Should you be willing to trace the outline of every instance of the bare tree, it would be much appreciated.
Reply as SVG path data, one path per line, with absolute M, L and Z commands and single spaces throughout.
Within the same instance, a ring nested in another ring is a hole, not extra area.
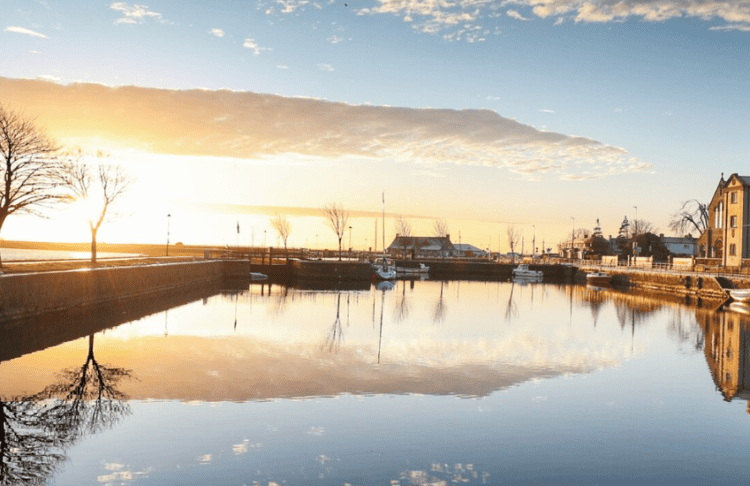
M 394 226 L 396 234 L 406 238 L 411 237 L 412 231 L 411 224 L 401 215 L 399 215 L 394 222 Z
M 506 229 L 507 238 L 511 253 L 512 263 L 516 262 L 515 261 L 515 249 L 519 243 L 521 236 L 520 230 L 513 225 L 509 225 Z
M 66 183 L 74 198 L 87 206 L 89 211 L 87 216 L 92 238 L 91 245 L 91 262 L 96 264 L 97 250 L 97 234 L 103 223 L 119 219 L 125 215 L 114 212 L 113 207 L 128 191 L 135 182 L 134 178 L 121 166 L 113 164 L 106 164 L 101 161 L 105 156 L 102 152 L 97 153 L 95 164 L 90 164 L 79 150 L 74 154 L 66 172 Z
M 682 203 L 682 205 L 679 210 L 671 215 L 669 224 L 669 228 L 678 235 L 683 235 L 696 230 L 700 236 L 708 226 L 708 206 L 695 199 L 691 199 Z
M 635 238 L 639 236 L 647 233 L 651 233 L 655 234 L 658 232 L 658 228 L 652 223 L 641 219 L 637 219 L 632 221 L 631 228 L 632 232 L 631 234 L 631 238 Z
M 346 211 L 341 203 L 332 203 L 320 208 L 327 225 L 333 229 L 338 239 L 339 253 L 339 260 L 342 260 L 342 242 L 348 222 L 349 215 L 348 211 Z
M 65 168 L 62 160 L 59 156 L 59 147 L 46 136 L 43 131 L 36 126 L 33 119 L 26 118 L 19 113 L 6 108 L 0 104 L 0 231 L 8 216 L 15 214 L 29 214 L 42 216 L 42 211 L 54 203 L 66 200 L 66 195 L 60 183 Z M 0 273 L 2 270 L 2 261 L 0 257 Z
M 291 232 L 291 223 L 287 220 L 286 216 L 276 214 L 270 221 L 271 225 L 277 232 L 279 236 L 283 241 L 285 250 L 287 249 L 287 241 L 289 236 Z
M 449 228 L 447 222 L 443 218 L 439 220 L 434 220 L 433 225 L 433 232 L 434 236 L 439 237 L 447 237 L 449 234 Z

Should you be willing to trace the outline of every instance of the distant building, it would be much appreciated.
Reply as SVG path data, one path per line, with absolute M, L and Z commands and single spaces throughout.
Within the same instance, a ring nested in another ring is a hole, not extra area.
M 667 249 L 672 256 L 685 257 L 689 257 L 696 256 L 697 252 L 697 239 L 689 235 L 684 237 L 666 237 L 660 233 L 660 237 Z
M 441 258 L 457 256 L 457 250 L 450 240 L 450 235 L 443 237 L 427 237 L 415 236 L 405 237 L 397 235 L 387 249 L 388 254 L 393 257 L 408 258 Z
M 487 252 L 473 245 L 469 244 L 462 243 L 453 245 L 456 249 L 456 256 L 464 257 L 485 258 L 489 255 Z
M 698 239 L 698 257 L 718 260 L 719 265 L 731 267 L 741 267 L 743 259 L 750 259 L 750 233 L 748 229 L 750 222 L 750 177 L 740 176 L 734 173 L 725 182 L 723 173 L 708 207 L 708 226 Z

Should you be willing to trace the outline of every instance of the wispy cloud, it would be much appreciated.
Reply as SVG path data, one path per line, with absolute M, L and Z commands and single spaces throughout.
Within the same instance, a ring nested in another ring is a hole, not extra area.
M 111 143 L 156 153 L 253 159 L 294 154 L 321 161 L 354 157 L 401 162 L 438 174 L 434 169 L 453 164 L 498 167 L 529 178 L 551 177 L 583 179 L 650 170 L 650 165 L 630 155 L 625 149 L 588 138 L 540 130 L 502 116 L 491 110 L 426 109 L 357 105 L 306 98 L 294 98 L 248 92 L 197 90 L 178 91 L 131 87 L 111 88 L 93 84 L 59 85 L 37 81 L 0 79 L 0 91 L 15 99 L 28 112 L 37 112 L 52 133 L 57 125 L 66 138 L 101 138 L 101 126 L 107 126 Z M 57 113 L 54 118 L 44 119 L 44 113 Z M 41 100 L 55 100 L 53 105 L 43 105 Z
M 524 21 L 528 21 L 529 19 L 524 17 L 518 12 L 515 10 L 508 10 L 506 13 L 508 17 L 514 18 L 518 20 Z
M 455 35 L 457 31 L 463 29 L 485 31 L 492 31 L 491 22 L 496 22 L 505 7 L 512 5 L 516 7 L 505 12 L 507 16 L 520 20 L 530 20 L 531 15 L 541 18 L 554 18 L 556 26 L 568 19 L 577 22 L 621 22 L 630 18 L 637 18 L 649 22 L 661 22 L 676 18 L 692 18 L 715 24 L 716 20 L 726 21 L 728 25 L 707 27 L 716 30 L 750 30 L 750 0 L 524 0 L 506 0 L 499 2 L 488 0 L 441 1 L 437 0 L 377 0 L 374 5 L 356 9 L 357 15 L 393 15 L 411 23 L 416 31 L 432 34 L 448 30 L 449 34 L 443 34 L 443 39 L 473 41 L 474 37 Z
M 243 44 L 243 48 L 247 48 L 252 50 L 255 56 L 258 56 L 262 51 L 267 50 L 272 50 L 271 48 L 261 47 L 256 43 L 254 39 L 250 38 L 246 38 Z
M 548 109 L 540 109 L 539 111 L 543 113 L 547 113 L 554 114 L 555 112 L 554 110 Z
M 123 16 L 115 21 L 116 24 L 137 24 L 141 23 L 146 19 L 150 18 L 159 22 L 164 22 L 164 20 L 161 13 L 151 11 L 146 5 L 130 5 L 125 2 L 114 2 L 109 5 L 110 9 L 120 12 Z
M 4 29 L 5 32 L 17 33 L 46 39 L 50 38 L 47 35 L 28 29 L 21 27 L 13 26 L 9 26 Z
M 225 33 L 224 33 L 223 29 L 218 28 L 214 28 L 210 30 L 209 33 L 219 38 L 220 38 L 224 37 Z
M 329 37 L 328 36 L 327 41 L 334 45 L 337 44 L 338 44 L 345 40 L 344 39 L 335 35 L 333 35 Z
M 327 71 L 331 72 L 335 70 L 334 69 L 330 64 L 318 64 L 318 69 L 322 71 Z

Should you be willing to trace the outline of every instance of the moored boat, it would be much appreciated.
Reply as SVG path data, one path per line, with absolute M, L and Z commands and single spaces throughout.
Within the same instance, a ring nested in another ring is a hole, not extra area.
M 402 277 L 412 277 L 427 276 L 429 272 L 429 267 L 422 263 L 416 262 L 397 262 L 396 267 L 396 272 L 397 276 Z
M 513 269 L 512 274 L 515 277 L 543 277 L 543 271 L 537 271 L 529 269 L 529 264 L 519 264 L 517 267 Z
M 393 262 L 389 262 L 387 258 L 383 257 L 372 264 L 373 272 L 375 276 L 378 280 L 391 280 L 395 279 L 397 274 L 395 265 Z
M 597 285 L 607 285 L 611 284 L 612 280 L 612 276 L 603 272 L 598 271 L 589 273 L 586 276 L 588 284 Z
M 745 303 L 750 302 L 750 289 L 731 289 L 728 291 L 730 296 L 734 301 L 741 302 Z

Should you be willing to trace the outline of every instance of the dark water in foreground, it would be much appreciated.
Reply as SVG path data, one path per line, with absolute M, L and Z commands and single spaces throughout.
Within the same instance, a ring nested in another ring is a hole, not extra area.
M 417 282 L 400 282 L 388 290 L 321 291 L 252 284 L 249 290 L 226 292 L 151 315 L 85 337 L 0 363 L 1 484 L 31 484 L 35 479 L 55 485 L 104 484 L 330 485 L 522 484 L 744 484 L 750 470 L 750 417 L 747 402 L 750 316 L 683 305 L 648 296 L 574 286 L 496 282 Z

